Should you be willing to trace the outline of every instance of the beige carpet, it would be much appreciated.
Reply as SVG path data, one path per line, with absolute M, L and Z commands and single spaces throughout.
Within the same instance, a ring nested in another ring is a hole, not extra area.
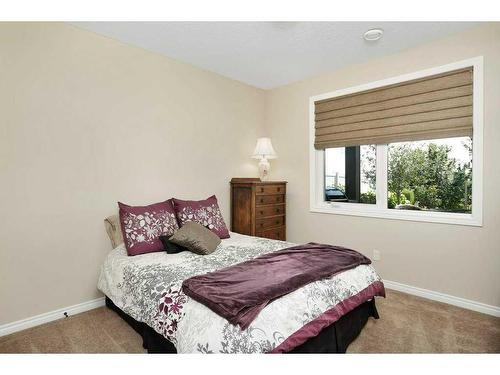
M 393 291 L 388 291 L 387 299 L 377 298 L 377 305 L 381 318 L 378 320 L 370 319 L 358 338 L 348 349 L 348 353 L 485 353 L 489 352 L 500 353 L 500 318 L 497 318 Z M 0 338 L 0 353 L 143 353 L 141 338 L 115 313 L 104 307 L 97 309 Z

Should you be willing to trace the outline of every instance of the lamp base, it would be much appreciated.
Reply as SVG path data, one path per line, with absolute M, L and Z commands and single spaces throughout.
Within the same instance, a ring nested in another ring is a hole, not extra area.
M 263 181 L 267 180 L 269 173 L 270 169 L 270 165 L 269 161 L 265 158 L 262 158 L 259 163 L 258 166 L 259 174 L 262 181 Z

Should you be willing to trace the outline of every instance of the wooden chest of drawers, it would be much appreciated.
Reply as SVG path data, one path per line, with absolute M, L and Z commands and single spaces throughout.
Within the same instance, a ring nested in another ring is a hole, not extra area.
M 267 181 L 263 182 L 258 179 L 246 178 L 235 178 L 231 180 L 231 230 L 238 233 L 255 236 L 281 240 L 286 240 L 286 181 Z

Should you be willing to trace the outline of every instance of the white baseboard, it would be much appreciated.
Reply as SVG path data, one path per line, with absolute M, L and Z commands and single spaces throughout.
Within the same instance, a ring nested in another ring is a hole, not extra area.
M 432 300 L 445 303 L 467 309 L 498 317 L 500 317 L 500 307 L 486 304 L 446 294 L 412 286 L 388 280 L 383 280 L 384 284 L 387 288 Z
M 60 319 L 65 317 L 64 313 L 67 313 L 68 316 L 80 313 L 106 305 L 105 304 L 105 297 L 100 298 L 56 310 L 35 316 L 14 322 L 6 324 L 0 326 L 0 337 L 23 330 L 43 324 Z

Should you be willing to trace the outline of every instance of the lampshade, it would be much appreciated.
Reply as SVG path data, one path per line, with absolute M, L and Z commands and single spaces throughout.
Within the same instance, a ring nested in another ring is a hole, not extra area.
M 264 157 L 268 159 L 273 159 L 277 158 L 276 152 L 273 148 L 270 138 L 264 137 L 262 138 L 258 138 L 256 146 L 252 156 L 252 158 L 259 159 L 263 158 Z

